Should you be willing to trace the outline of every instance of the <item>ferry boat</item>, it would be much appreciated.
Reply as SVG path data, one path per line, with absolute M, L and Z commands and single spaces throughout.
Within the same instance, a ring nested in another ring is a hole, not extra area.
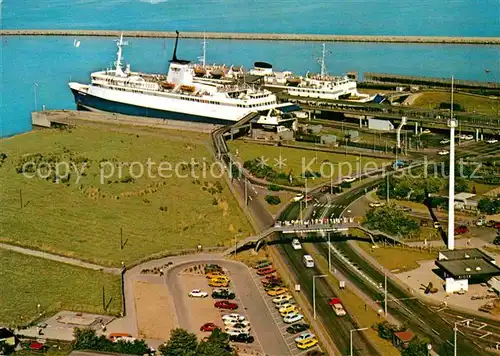
M 280 89 L 288 94 L 292 96 L 334 100 L 345 100 L 361 102 L 367 102 L 373 100 L 374 96 L 358 93 L 356 81 L 345 76 L 329 76 L 326 71 L 325 58 L 326 54 L 325 47 L 323 43 L 323 50 L 321 59 L 321 74 L 315 74 L 307 73 L 306 76 L 296 76 L 290 71 L 274 72 L 271 64 L 264 62 L 255 62 L 253 69 L 249 71 L 249 74 L 262 77 L 263 84 L 266 88 L 275 89 Z
M 123 41 L 123 33 L 117 43 L 118 50 L 115 68 L 91 73 L 91 84 L 70 82 L 69 86 L 73 93 L 77 107 L 81 110 L 102 111 L 155 118 L 202 122 L 225 125 L 234 123 L 253 112 L 258 112 L 257 124 L 266 125 L 281 125 L 295 120 L 294 112 L 300 110 L 298 106 L 290 103 L 278 104 L 276 96 L 266 89 L 256 89 L 251 85 L 231 83 L 228 81 L 198 80 L 195 76 L 194 68 L 189 61 L 177 58 L 177 52 L 179 33 L 177 32 L 173 54 L 167 75 L 132 72 L 129 64 L 123 71 L 122 62 L 123 47 L 128 44 Z

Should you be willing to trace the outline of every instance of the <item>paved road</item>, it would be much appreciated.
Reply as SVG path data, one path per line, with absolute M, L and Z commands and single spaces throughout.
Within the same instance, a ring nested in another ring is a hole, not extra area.
M 121 269 L 117 268 L 109 268 L 75 259 L 40 251 L 21 247 L 3 243 L 0 243 L 0 248 L 12 251 L 23 254 L 60 262 L 72 265 L 89 269 L 97 270 L 101 270 L 107 273 L 116 274 L 120 274 Z
M 181 277 L 177 274 L 191 264 L 216 263 L 228 270 L 234 285 L 232 288 L 238 297 L 240 302 L 244 307 L 244 311 L 252 325 L 254 332 L 266 355 L 279 356 L 289 355 L 289 350 L 269 311 L 265 302 L 256 285 L 248 268 L 241 263 L 225 260 L 211 259 L 199 259 L 189 262 L 186 261 L 181 264 L 177 264 L 172 268 L 167 271 L 166 277 L 168 286 L 173 298 L 180 327 L 193 331 L 193 329 L 184 315 L 188 315 L 189 311 L 185 303 L 185 297 L 182 293 L 182 286 Z

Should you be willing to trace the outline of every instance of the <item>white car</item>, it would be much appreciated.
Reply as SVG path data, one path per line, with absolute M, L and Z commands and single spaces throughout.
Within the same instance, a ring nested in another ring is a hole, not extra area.
M 241 332 L 240 331 L 235 329 L 236 330 L 230 329 L 231 330 L 227 330 L 224 332 L 231 336 L 238 336 L 243 333 Z M 243 334 L 247 334 L 249 333 L 245 333 Z
M 376 201 L 378 202 L 373 202 L 368 205 L 371 207 L 381 207 L 385 205 L 385 203 L 380 201 Z
M 200 290 L 201 289 L 194 289 L 189 293 L 189 297 L 198 298 L 203 298 L 208 297 L 208 293 Z
M 288 324 L 294 323 L 303 319 L 303 315 L 301 314 L 295 313 L 291 313 L 293 314 L 288 315 L 283 318 L 283 321 Z
M 225 322 L 227 320 L 233 320 L 241 322 L 247 319 L 246 318 L 246 317 L 242 315 L 235 313 L 231 313 L 233 314 L 227 314 L 222 316 L 223 321 Z
M 472 135 L 465 135 L 464 139 L 467 140 L 473 140 L 474 138 L 474 136 Z
M 344 177 L 343 182 L 350 183 L 354 182 L 356 179 L 355 177 L 351 177 L 349 176 L 345 178 Z
M 273 299 L 273 303 L 278 303 L 284 300 L 288 300 L 286 301 L 293 299 L 293 296 L 289 294 L 283 294 Z
M 450 142 L 450 140 L 448 139 L 444 139 L 439 142 L 442 144 L 449 144 Z
M 236 333 L 239 334 L 244 333 L 246 334 L 250 332 L 251 328 L 250 326 L 244 327 L 236 327 L 226 326 L 225 331 L 226 329 L 226 332 Z
M 439 155 L 444 156 L 449 154 L 449 151 L 445 150 L 442 150 L 438 152 Z
M 492 144 L 496 143 L 499 141 L 496 139 L 490 139 L 485 141 L 487 142 L 485 143 Z
M 301 250 L 302 248 L 302 247 L 298 239 L 293 239 L 292 242 L 292 246 L 294 249 L 295 250 Z
M 294 339 L 295 342 L 297 343 L 301 341 L 317 337 L 315 335 L 309 332 L 304 332 Z
M 293 199 L 294 202 L 297 202 L 303 199 L 304 197 L 304 195 L 302 194 L 297 194 Z
M 425 134 L 431 134 L 431 130 L 427 129 L 425 129 L 420 133 Z
M 250 327 L 250 325 L 249 321 L 245 320 L 241 320 L 229 319 L 225 319 L 227 320 L 223 320 L 224 324 L 228 327 L 232 327 L 237 324 L 240 324 L 244 326 L 245 327 Z

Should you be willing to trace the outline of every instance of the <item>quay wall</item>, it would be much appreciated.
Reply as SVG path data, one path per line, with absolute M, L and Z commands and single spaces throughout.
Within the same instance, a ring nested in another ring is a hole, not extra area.
M 378 73 L 368 72 L 363 74 L 364 82 L 386 84 L 394 84 L 419 85 L 450 87 L 451 85 L 451 79 L 447 78 L 440 78 L 416 76 L 401 75 L 384 73 Z M 494 82 L 486 82 L 455 79 L 453 84 L 457 88 L 475 88 L 498 89 L 500 88 L 500 83 Z
M 260 33 L 193 32 L 182 32 L 180 37 L 197 39 L 205 37 L 209 39 L 244 40 L 291 41 L 309 41 L 332 42 L 366 42 L 389 43 L 456 44 L 470 44 L 493 45 L 500 45 L 500 37 L 455 37 L 433 36 L 374 36 L 340 35 L 300 34 Z M 0 32 L 0 36 L 103 36 L 118 37 L 122 31 L 100 30 L 61 30 L 39 29 L 15 29 L 11 30 L 3 29 Z M 169 31 L 123 31 L 123 34 L 128 37 L 169 38 L 175 38 L 175 32 Z

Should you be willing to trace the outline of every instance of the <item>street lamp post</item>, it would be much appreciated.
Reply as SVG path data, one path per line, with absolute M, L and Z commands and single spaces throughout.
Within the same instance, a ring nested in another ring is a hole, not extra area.
M 330 241 L 330 232 L 328 232 L 328 268 L 330 274 L 331 272 L 331 258 Z
M 354 329 L 350 330 L 350 356 L 353 356 L 353 348 L 352 335 L 354 331 L 363 331 L 369 329 L 365 327 L 366 328 L 362 328 Z
M 315 300 L 316 302 L 315 291 L 315 279 L 318 278 L 326 277 L 328 275 L 315 275 L 317 276 L 313 276 L 313 319 L 316 320 L 316 307 Z
M 466 323 L 468 324 L 473 319 L 467 319 L 455 322 L 454 323 L 454 356 L 457 356 L 457 330 L 458 330 L 457 326 L 458 324 L 462 324 Z

